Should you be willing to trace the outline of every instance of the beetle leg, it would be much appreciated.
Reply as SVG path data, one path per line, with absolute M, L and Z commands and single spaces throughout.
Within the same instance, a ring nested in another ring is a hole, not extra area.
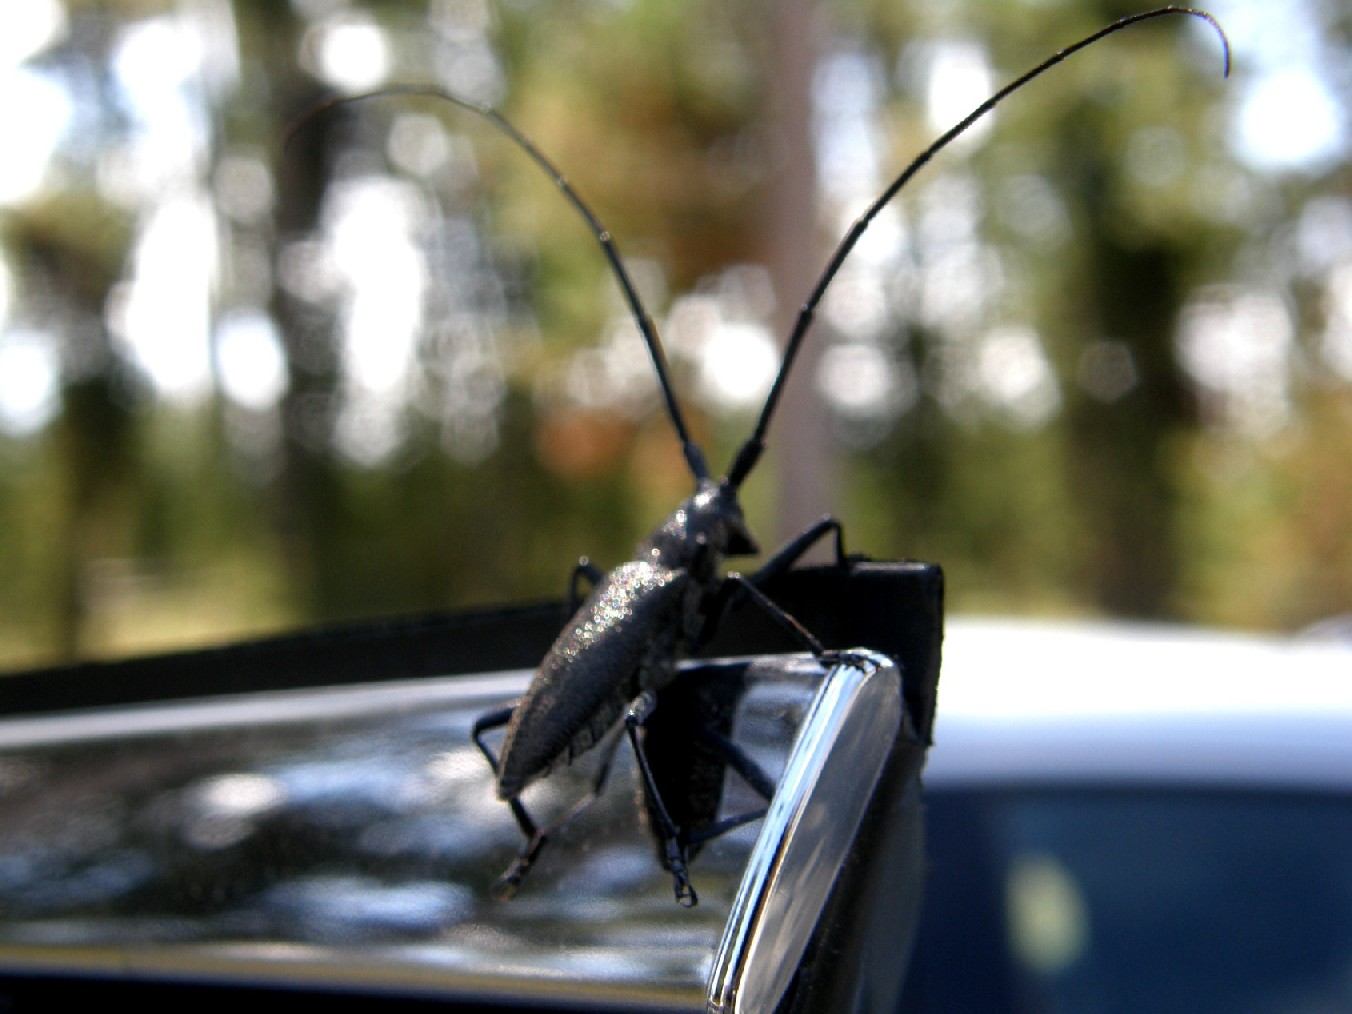
M 820 641 L 797 620 L 768 597 L 757 585 L 754 580 L 735 573 L 726 575 L 717 595 L 718 601 L 710 612 L 704 633 L 709 634 L 711 627 L 730 603 L 734 594 L 743 592 L 788 634 L 802 644 L 804 648 L 815 656 L 820 656 L 825 649 Z
M 573 805 L 564 815 L 544 829 L 538 829 L 518 797 L 507 801 L 527 841 L 521 851 L 501 877 L 493 885 L 494 896 L 505 900 L 514 896 L 521 883 L 549 839 L 594 803 L 603 791 L 619 741 L 617 736 L 606 749 L 596 778 L 590 791 Z
M 491 889 L 493 896 L 503 901 L 512 898 L 548 840 L 548 835 L 553 828 L 540 831 L 517 797 L 507 801 L 515 819 L 527 840 L 521 851 L 508 868 L 494 883 Z
M 595 779 L 589 792 L 579 800 L 560 818 L 544 828 L 540 828 L 518 797 L 511 797 L 506 801 L 526 841 L 521 850 L 506 870 L 494 883 L 492 891 L 495 897 L 505 900 L 513 897 L 549 839 L 596 801 L 602 793 L 611 769 L 619 739 L 616 735 L 604 749 Z M 473 728 L 474 741 L 489 762 L 495 773 L 498 769 L 497 759 L 481 737 L 483 732 L 507 724 L 515 707 L 509 707 L 480 716 Z
M 593 804 L 601 796 L 611 771 L 613 762 L 620 740 L 617 734 L 601 747 L 599 764 L 592 786 L 588 793 L 571 806 L 563 816 L 547 829 L 546 833 L 551 834 L 561 829 Z
M 625 715 L 625 728 L 637 761 L 656 818 L 664 852 L 664 864 L 672 873 L 676 900 L 684 907 L 694 907 L 699 901 L 690 880 L 679 832 L 672 820 L 655 782 L 646 754 L 637 733 L 656 708 L 657 698 L 653 691 L 645 690 L 631 704 Z
M 516 705 L 514 704 L 503 708 L 480 715 L 475 721 L 472 731 L 472 737 L 476 745 L 487 760 L 495 776 L 499 773 L 498 759 L 483 740 L 482 733 L 505 726 L 509 723 Z
M 761 586 L 791 568 L 807 551 L 828 534 L 834 535 L 835 561 L 837 566 L 844 567 L 849 561 L 844 552 L 843 531 L 840 521 L 829 515 L 821 518 L 783 546 L 758 569 L 750 575 L 729 574 L 717 592 L 700 631 L 693 641 L 695 650 L 710 640 L 726 612 L 745 597 L 750 597 L 783 628 L 815 654 L 821 654 L 821 646 L 813 636 L 794 619 L 760 591 Z
M 775 782 L 753 758 L 734 742 L 714 729 L 702 725 L 694 731 L 704 741 L 714 747 L 728 765 L 733 768 L 747 785 L 768 802 L 776 790 Z
M 576 613 L 581 604 L 584 597 L 579 588 L 580 579 L 585 578 L 594 588 L 605 576 L 605 572 L 591 561 L 588 557 L 582 556 L 572 571 L 569 584 L 569 614 Z
M 776 787 L 773 779 L 740 747 L 719 732 L 705 725 L 694 730 L 700 739 L 714 747 L 726 764 L 734 769 L 746 784 L 768 803 L 773 797 Z M 698 828 L 683 833 L 681 837 L 682 845 L 687 848 L 704 844 L 744 825 L 760 819 L 769 811 L 767 806 L 758 809 L 713 820 Z
M 547 838 L 548 831 L 542 832 L 518 798 L 514 797 L 506 801 L 527 843 L 509 868 L 495 883 L 492 890 L 495 896 L 501 898 L 511 898 L 543 847 Z M 481 753 L 485 756 L 496 778 L 499 770 L 499 760 L 482 737 L 485 732 L 507 725 L 516 707 L 511 705 L 482 715 L 475 722 L 472 729 L 472 738 Z
M 837 565 L 844 565 L 846 561 L 841 523 L 833 517 L 825 515 L 783 546 L 756 571 L 747 578 L 758 586 L 787 570 L 828 533 L 834 533 L 835 557 Z
M 686 847 L 702 845 L 747 824 L 752 823 L 763 818 L 768 813 L 768 806 L 759 809 L 721 818 L 706 825 L 698 830 L 683 837 L 683 843 Z

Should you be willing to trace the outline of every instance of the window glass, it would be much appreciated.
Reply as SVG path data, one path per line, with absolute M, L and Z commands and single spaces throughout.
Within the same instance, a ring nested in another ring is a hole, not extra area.
M 1217 791 L 1046 791 L 935 794 L 928 805 L 931 875 L 911 991 L 916 1010 L 1160 1012 L 1345 1010 L 1352 1006 L 1352 804 L 1344 795 Z

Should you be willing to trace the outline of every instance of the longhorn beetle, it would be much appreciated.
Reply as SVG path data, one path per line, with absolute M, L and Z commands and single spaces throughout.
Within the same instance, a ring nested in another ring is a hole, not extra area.
M 1220 35 L 1226 77 L 1231 64 L 1228 40 L 1215 17 L 1202 10 L 1169 6 L 1125 17 L 1059 51 L 1002 88 L 922 151 L 858 218 L 840 242 L 798 314 L 758 421 L 722 480 L 712 479 L 701 450 L 690 436 L 678 404 L 656 330 L 608 232 L 563 175 L 531 141 L 497 111 L 435 88 L 411 85 L 329 100 L 301 118 L 340 103 L 387 94 L 422 94 L 442 99 L 484 118 L 519 146 L 552 180 L 589 226 L 618 282 L 652 360 L 662 397 L 695 484 L 695 492 L 638 546 L 633 559 L 604 574 L 584 559 L 574 569 L 571 585 L 574 613 L 540 664 L 525 694 L 514 705 L 482 715 L 473 726 L 473 739 L 493 769 L 498 797 L 507 803 L 526 841 L 515 860 L 494 886 L 499 897 L 513 895 L 550 837 L 601 792 L 617 740 L 612 740 L 590 793 L 555 823 L 542 828 L 523 806 L 521 792 L 561 762 L 567 763 L 593 748 L 621 719 L 639 765 L 646 807 L 663 865 L 672 873 L 677 901 L 689 907 L 697 902 L 686 865 L 700 843 L 761 813 L 714 820 L 725 761 L 767 799 L 772 790 L 769 780 L 717 730 L 704 737 L 713 748 L 692 752 L 685 765 L 664 755 L 662 784 L 681 793 L 702 782 L 701 800 L 664 800 L 639 733 L 676 676 L 679 661 L 705 644 L 734 599 L 748 598 L 821 660 L 828 656 L 817 639 L 767 597 L 760 586 L 795 563 L 811 547 L 829 534 L 834 538 L 837 565 L 847 566 L 840 523 L 828 515 L 794 538 L 752 575 L 719 574 L 722 559 L 759 553 L 738 501 L 738 491 L 764 452 L 768 427 L 788 376 L 825 291 L 873 218 L 931 158 L 1009 95 L 1076 52 L 1115 32 L 1149 19 L 1178 14 L 1201 18 Z M 484 741 L 485 732 L 506 726 L 498 756 Z M 579 606 L 578 585 L 584 577 L 594 586 Z M 717 792 L 707 786 L 711 764 L 718 764 Z M 713 706 L 724 729 L 729 725 L 725 704 Z M 673 815 L 702 822 L 703 828 L 684 827 Z

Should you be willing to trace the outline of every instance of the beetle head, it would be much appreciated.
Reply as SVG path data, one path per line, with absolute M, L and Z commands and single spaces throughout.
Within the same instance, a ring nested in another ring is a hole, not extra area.
M 725 529 L 722 553 L 727 556 L 756 556 L 761 550 L 746 523 L 742 509 L 736 495 L 736 487 L 725 480 L 716 484 L 715 509 Z
M 725 480 L 718 482 L 706 479 L 700 481 L 695 494 L 686 502 L 687 518 L 687 537 L 695 543 L 703 545 L 719 556 L 751 556 L 759 553 L 759 548 L 748 527 L 734 487 Z

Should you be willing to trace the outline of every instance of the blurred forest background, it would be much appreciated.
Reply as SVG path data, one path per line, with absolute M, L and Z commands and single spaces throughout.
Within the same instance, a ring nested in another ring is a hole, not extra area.
M 1004 82 L 1090 30 L 1145 6 L 1116 0 L 430 0 L 362 3 L 357 0 L 22 0 L 0 10 L 0 670 L 222 640 L 318 622 L 560 596 L 579 555 L 613 565 L 691 488 L 646 357 L 593 237 L 539 169 L 479 119 L 427 98 L 384 97 L 313 118 L 283 153 L 285 125 L 317 99 L 397 82 L 434 84 L 499 107 L 562 167 L 616 237 L 665 340 L 690 422 L 719 472 L 755 417 L 790 319 L 844 228 L 921 148 Z M 851 550 L 943 564 L 952 610 L 1120 616 L 1287 630 L 1352 610 L 1352 197 L 1348 157 L 1352 6 L 1332 0 L 1217 0 L 1236 60 L 1227 82 L 1215 33 L 1190 17 L 1163 18 L 1106 40 L 1025 89 L 938 158 L 877 219 L 829 292 L 763 464 L 744 490 L 750 522 L 767 548 L 823 511 L 843 517 Z

